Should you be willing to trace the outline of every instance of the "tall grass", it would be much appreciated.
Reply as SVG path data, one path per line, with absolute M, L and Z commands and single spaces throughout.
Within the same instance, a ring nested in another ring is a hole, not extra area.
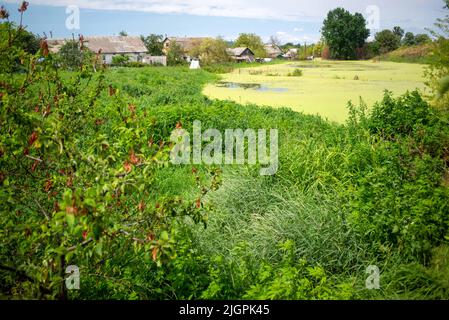
M 201 70 L 192 72 L 185 68 L 155 68 L 137 70 L 119 69 L 108 74 L 109 80 L 128 94 L 134 101 L 140 113 L 148 113 L 156 141 L 169 135 L 178 122 L 189 131 L 194 120 L 201 120 L 203 129 L 214 128 L 223 132 L 226 128 L 278 129 L 280 138 L 279 171 L 273 177 L 260 177 L 257 166 L 223 167 L 222 185 L 219 190 L 207 196 L 206 205 L 211 208 L 206 228 L 192 224 L 188 220 L 179 226 L 178 238 L 182 239 L 176 259 L 159 269 L 136 267 L 133 271 L 142 283 L 148 283 L 138 294 L 146 298 L 254 298 L 273 297 L 290 299 L 295 298 L 349 298 L 366 299 L 389 298 L 447 298 L 447 277 L 442 276 L 441 267 L 427 267 L 419 255 L 399 248 L 396 243 L 381 238 L 376 224 L 370 225 L 371 217 L 394 217 L 394 210 L 406 210 L 406 201 L 415 201 L 427 196 L 425 192 L 413 194 L 411 199 L 398 193 L 406 176 L 402 171 L 412 170 L 425 182 L 439 174 L 424 167 L 420 173 L 408 168 L 408 162 L 400 161 L 396 150 L 404 143 L 382 139 L 369 128 L 370 119 L 363 104 L 360 110 L 352 109 L 351 118 L 345 126 L 330 123 L 317 116 L 302 115 L 285 108 L 275 109 L 250 105 L 243 107 L 233 102 L 209 100 L 200 93 L 205 83 L 217 80 L 216 76 Z M 159 193 L 189 197 L 196 187 L 191 171 L 191 166 L 161 168 L 156 174 L 156 185 Z M 381 290 L 371 291 L 365 288 L 366 268 L 370 265 L 377 265 L 382 271 Z M 387 195 L 399 202 L 397 207 L 389 207 L 381 201 Z M 445 252 L 431 255 L 442 261 L 448 260 Z M 375 192 L 365 204 L 362 197 L 366 191 Z M 440 194 L 433 198 L 441 213 Z M 387 234 L 391 234 L 394 226 L 385 224 Z M 408 186 L 422 188 L 413 179 Z M 200 172 L 207 172 L 208 167 L 196 166 Z M 403 153 L 401 157 L 415 157 L 414 153 Z M 307 291 L 302 285 L 305 280 L 308 284 Z M 387 167 L 391 174 L 381 171 Z

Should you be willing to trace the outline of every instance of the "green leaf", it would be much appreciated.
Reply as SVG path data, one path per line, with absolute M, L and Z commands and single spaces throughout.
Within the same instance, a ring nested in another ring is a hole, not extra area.
M 169 240 L 169 236 L 167 231 L 162 231 L 160 237 L 161 240 Z
M 74 226 L 75 222 L 75 216 L 72 214 L 67 214 L 66 216 L 66 220 L 69 227 L 72 228 Z
M 102 256 L 103 251 L 102 250 L 102 243 L 98 243 L 95 248 L 95 252 L 100 256 Z

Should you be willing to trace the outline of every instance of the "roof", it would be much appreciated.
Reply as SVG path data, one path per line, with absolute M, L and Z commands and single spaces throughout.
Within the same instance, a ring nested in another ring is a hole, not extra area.
M 47 43 L 49 47 L 50 52 L 55 53 L 59 52 L 59 51 L 63 44 L 65 44 L 67 40 L 65 39 L 49 39 L 48 38 Z
M 254 53 L 249 48 L 245 47 L 236 47 L 238 48 L 233 48 L 227 49 L 228 54 L 232 55 L 233 56 L 240 56 L 247 50 L 249 50 L 250 54 L 254 55 Z
M 265 50 L 266 50 L 268 55 L 271 56 L 275 56 L 280 55 L 282 54 L 282 50 L 276 45 L 270 44 L 266 44 L 265 46 Z
M 148 51 L 146 47 L 140 37 L 122 36 L 114 36 L 110 37 L 85 37 L 85 44 L 92 52 L 97 52 L 101 49 L 102 53 L 145 53 Z
M 124 36 L 99 36 L 97 37 L 84 37 L 84 43 L 92 52 L 97 52 L 101 49 L 102 53 L 118 54 L 135 53 L 145 53 L 148 51 L 140 37 Z M 63 44 L 67 42 L 70 39 L 49 39 L 47 41 L 51 52 L 58 52 Z
M 204 37 L 169 37 L 164 40 L 164 42 L 169 41 L 173 41 L 179 44 L 184 51 L 188 51 L 195 47 L 199 45 L 201 45 L 202 42 L 207 39 L 211 39 L 212 38 Z

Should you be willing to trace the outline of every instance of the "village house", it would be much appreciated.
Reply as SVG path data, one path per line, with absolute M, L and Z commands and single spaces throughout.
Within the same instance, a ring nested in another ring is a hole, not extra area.
M 298 58 L 299 56 L 299 50 L 296 48 L 292 48 L 288 50 L 287 53 L 284 54 L 283 57 L 290 60 L 294 60 Z
M 266 44 L 265 47 L 265 49 L 267 53 L 268 58 L 274 59 L 283 57 L 283 53 L 279 46 L 272 44 Z
M 163 51 L 166 56 L 168 52 L 172 43 L 177 43 L 181 48 L 184 53 L 184 54 L 183 58 L 188 62 L 197 57 L 193 57 L 190 55 L 190 51 L 194 48 L 201 45 L 203 41 L 211 38 L 203 37 L 168 37 L 164 39 L 163 44 Z
M 148 61 L 150 60 L 147 55 L 147 49 L 140 37 L 124 36 L 98 36 L 94 37 L 84 37 L 84 43 L 87 48 L 96 53 L 101 50 L 103 58 L 103 62 L 110 65 L 114 56 L 119 55 L 124 55 L 128 56 L 130 61 L 145 63 L 144 58 L 145 56 Z M 68 41 L 67 39 L 49 39 L 47 41 L 51 52 L 56 53 L 58 52 L 64 43 Z
M 255 56 L 253 52 L 249 48 L 245 47 L 239 47 L 237 48 L 231 48 L 227 49 L 227 52 L 234 61 L 239 62 L 249 62 L 251 63 L 255 61 Z

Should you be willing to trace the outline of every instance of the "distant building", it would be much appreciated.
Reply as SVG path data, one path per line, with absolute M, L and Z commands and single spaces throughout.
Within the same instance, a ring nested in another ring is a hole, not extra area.
M 148 51 L 140 37 L 124 36 L 100 36 L 96 37 L 84 37 L 84 43 L 88 49 L 96 53 L 101 50 L 103 58 L 103 62 L 110 65 L 112 62 L 112 58 L 117 55 L 125 55 L 129 57 L 131 61 L 143 62 L 143 57 Z M 68 39 L 49 39 L 47 41 L 51 52 L 58 53 L 62 45 L 68 41 Z
M 279 46 L 272 44 L 266 44 L 265 47 L 265 49 L 267 53 L 268 58 L 274 59 L 279 58 L 283 56 L 283 53 Z
M 283 57 L 287 59 L 293 60 L 298 58 L 299 56 L 299 50 L 296 48 L 291 48 L 281 57 Z
M 190 62 L 193 58 L 198 58 L 196 57 L 191 57 L 190 52 L 192 49 L 196 47 L 201 45 L 203 41 L 207 39 L 211 39 L 212 38 L 202 37 L 168 37 L 164 39 L 163 44 L 163 50 L 164 54 L 167 54 L 169 50 L 172 43 L 176 43 L 180 46 L 184 53 L 183 57 L 186 61 Z
M 240 47 L 236 48 L 231 48 L 227 49 L 227 52 L 230 57 L 234 60 L 238 62 L 249 62 L 251 63 L 255 61 L 255 56 L 253 52 L 249 48 L 245 47 Z

